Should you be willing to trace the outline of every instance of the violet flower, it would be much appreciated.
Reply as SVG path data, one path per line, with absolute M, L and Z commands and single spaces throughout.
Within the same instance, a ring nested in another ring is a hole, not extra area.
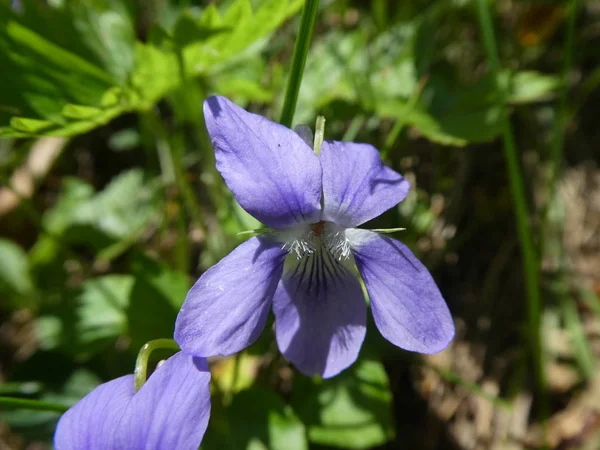
M 67 411 L 61 418 L 55 431 L 54 442 L 56 450 L 113 450 L 117 449 L 138 450 L 197 450 L 202 440 L 210 415 L 210 395 L 209 388 L 210 376 L 206 359 L 194 358 L 179 352 L 159 366 L 138 392 L 134 392 L 134 375 L 127 375 L 100 385 Z
M 450 313 L 430 273 L 403 243 L 371 231 L 355 228 L 400 203 L 409 192 L 409 183 L 399 174 L 382 164 L 377 150 L 372 145 L 343 142 L 323 142 L 319 155 L 294 131 L 240 108 L 224 97 L 211 97 L 203 103 L 206 123 L 216 154 L 217 167 L 239 204 L 257 219 L 275 231 L 252 237 L 203 274 L 189 292 L 176 322 L 175 338 L 183 351 L 198 356 L 231 355 L 251 345 L 264 328 L 271 305 L 274 311 L 276 338 L 281 352 L 305 375 L 335 376 L 355 361 L 365 336 L 367 307 L 355 269 L 355 263 L 367 289 L 376 325 L 387 340 L 404 349 L 424 353 L 434 353 L 443 350 L 453 338 L 454 328 Z

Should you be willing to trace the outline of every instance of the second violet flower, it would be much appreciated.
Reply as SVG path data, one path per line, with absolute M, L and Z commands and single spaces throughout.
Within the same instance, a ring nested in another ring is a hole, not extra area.
M 367 306 L 355 270 L 355 265 L 366 285 L 375 322 L 382 335 L 393 344 L 410 351 L 432 353 L 442 351 L 454 336 L 454 327 L 450 313 L 430 273 L 404 244 L 372 231 L 355 228 L 395 206 L 405 198 L 411 186 L 404 178 L 381 162 L 378 151 L 369 144 L 323 141 L 319 157 L 297 133 L 264 117 L 247 112 L 224 97 L 210 97 L 204 104 L 206 123 L 216 153 L 217 167 L 239 204 L 260 221 L 276 231 L 251 238 L 203 274 L 189 292 L 177 319 L 175 337 L 184 352 L 197 356 L 231 355 L 251 345 L 263 331 L 271 306 L 274 310 L 276 338 L 281 352 L 304 374 L 332 377 L 356 361 L 365 336 Z

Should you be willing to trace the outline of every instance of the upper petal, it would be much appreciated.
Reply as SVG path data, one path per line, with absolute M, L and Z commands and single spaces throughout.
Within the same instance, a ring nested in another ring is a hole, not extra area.
M 376 325 L 384 337 L 394 344 L 407 350 L 423 353 L 435 353 L 444 349 L 454 337 L 454 327 L 451 315 L 435 282 L 426 268 L 405 245 L 395 240 L 370 231 L 354 229 L 347 231 L 346 235 L 350 241 L 357 266 L 367 288 Z
M 268 236 L 252 237 L 239 246 L 217 264 L 205 272 L 190 290 L 180 311 L 175 326 L 175 339 L 185 352 L 198 356 L 231 355 L 251 345 L 258 337 L 265 326 L 274 293 L 281 275 L 286 251 L 281 249 L 281 244 L 272 240 Z
M 57 450 L 78 450 L 82 449 L 97 450 L 115 450 L 115 436 L 121 420 L 134 393 L 134 375 L 127 375 L 100 385 L 63 414 L 57 425 L 54 437 L 54 445 Z
M 130 402 L 121 422 L 116 448 L 120 449 L 145 450 L 197 450 L 206 430 L 210 414 L 210 374 L 206 360 L 202 358 L 194 358 L 179 352 L 159 366 Z
M 359 283 L 355 274 L 345 266 L 334 259 L 327 250 L 311 255 L 307 255 L 298 261 L 292 254 L 273 300 L 273 308 L 276 319 L 276 338 L 281 351 L 305 376 L 318 374 L 326 378 L 334 376 L 349 366 L 357 359 L 366 331 L 366 303 Z
M 327 141 L 322 144 L 320 156 L 323 173 L 323 187 L 324 205 L 322 220 L 334 222 L 344 227 L 354 227 L 374 218 L 401 202 L 406 197 L 411 185 L 399 174 L 383 164 L 380 159 L 378 151 L 372 145 L 347 142 Z
M 239 107 L 224 97 L 209 97 L 204 104 L 204 113 L 207 127 L 216 155 L 217 167 L 234 196 L 241 206 L 259 220 L 270 227 L 280 229 L 307 222 L 318 222 L 320 217 L 321 179 L 321 167 L 318 158 L 307 144 L 293 131 L 261 116 L 250 113 Z

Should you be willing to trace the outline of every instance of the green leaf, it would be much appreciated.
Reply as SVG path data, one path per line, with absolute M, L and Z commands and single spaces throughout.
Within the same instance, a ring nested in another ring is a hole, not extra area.
M 415 29 L 413 25 L 399 24 L 373 38 L 374 29 L 366 25 L 351 32 L 331 31 L 319 42 L 314 45 L 307 63 L 299 98 L 296 116 L 297 123 L 307 123 L 314 118 L 316 112 L 336 100 L 361 105 L 366 111 L 377 112 L 379 102 L 394 100 L 406 100 L 410 97 L 418 82 L 412 51 Z
M 0 239 L 0 297 L 12 302 L 23 301 L 31 302 L 35 291 L 28 264 L 27 255 L 21 247 L 7 239 Z
M 102 0 L 93 2 L 68 2 L 66 6 L 70 14 L 72 23 L 77 30 L 87 48 L 94 52 L 106 70 L 113 75 L 120 84 L 125 83 L 134 66 L 134 45 L 136 40 L 134 23 L 123 2 L 118 0 Z
M 31 134 L 38 133 L 53 126 L 55 124 L 51 121 L 14 117 L 10 121 L 10 127 L 18 132 L 31 133 Z
M 188 10 L 183 10 L 174 26 L 172 39 L 175 45 L 180 49 L 197 42 L 206 40 L 211 37 L 222 32 L 229 31 L 229 28 L 225 27 L 220 28 L 207 26 L 203 24 L 199 18 L 192 15 Z
M 222 15 L 213 4 L 210 4 L 196 21 L 196 25 L 202 32 L 201 39 L 193 41 L 183 49 L 183 57 L 187 75 L 205 74 L 221 69 L 220 65 L 228 63 L 275 30 L 286 19 L 297 12 L 302 5 L 302 0 L 264 0 L 253 13 L 251 4 L 249 0 L 235 0 Z
M 89 279 L 82 284 L 82 292 L 78 298 L 79 307 L 78 311 L 77 336 L 83 349 L 92 352 L 104 346 L 125 333 L 131 338 L 130 348 L 136 351 L 145 343 L 154 339 L 172 337 L 175 319 L 190 286 L 190 281 L 186 275 L 172 270 L 141 255 L 137 255 L 133 262 L 131 275 L 107 275 L 102 277 Z
M 113 82 L 112 77 L 100 68 L 81 57 L 61 47 L 8 16 L 8 20 L 0 26 L 0 65 L 3 69 L 0 73 L 0 123 L 8 124 L 11 116 L 27 117 L 40 120 L 50 120 L 59 124 L 65 122 L 60 113 L 67 103 L 94 105 L 99 101 L 104 91 L 110 87 Z
M 250 101 L 256 101 L 268 103 L 272 100 L 273 95 L 272 88 L 264 86 L 263 79 L 267 69 L 265 61 L 255 57 L 249 57 L 238 61 L 236 64 L 230 66 L 225 70 L 211 76 L 210 81 L 214 90 L 222 95 L 233 98 L 239 103 L 244 104 Z
M 102 110 L 98 108 L 78 105 L 68 104 L 63 108 L 62 113 L 63 116 L 69 119 L 89 119 L 97 116 L 101 114 Z
M 260 387 L 254 387 L 240 392 L 234 396 L 232 402 L 226 410 L 217 410 L 213 412 L 212 427 L 209 427 L 201 448 L 207 450 L 227 448 L 233 450 L 308 450 L 305 427 L 289 406 L 284 404 L 280 398 L 273 391 Z
M 39 345 L 42 350 L 50 350 L 56 348 L 60 345 L 61 339 L 64 332 L 63 324 L 59 317 L 47 315 L 40 317 L 35 320 L 35 333 L 38 339 Z
M 43 224 L 46 229 L 57 235 L 61 234 L 74 222 L 74 211 L 92 199 L 94 192 L 93 186 L 79 179 L 66 177 L 63 181 L 58 199 L 54 206 L 43 216 Z
M 168 92 L 178 86 L 181 81 L 181 77 L 176 54 L 172 52 L 164 52 L 153 46 L 148 44 L 137 43 L 135 47 L 135 57 L 136 61 L 135 68 L 131 76 L 131 89 L 126 93 L 131 96 L 128 99 L 130 109 L 135 109 L 146 110 L 150 108 L 163 96 Z
M 529 103 L 547 99 L 557 90 L 560 85 L 560 81 L 558 77 L 545 75 L 532 71 L 515 72 L 510 81 L 509 102 L 516 104 Z
M 48 10 L 49 17 L 62 23 L 71 40 L 65 42 L 60 36 L 60 30 L 44 26 L 45 21 L 20 18 L 8 10 L 0 22 L 0 83 L 0 137 L 69 136 L 80 134 L 102 125 L 127 112 L 148 109 L 181 81 L 176 55 L 172 52 L 164 52 L 148 44 L 135 43 L 133 26 L 120 1 L 106 0 L 97 3 L 71 3 L 69 12 Z M 82 51 L 82 44 L 72 45 L 73 40 L 83 42 L 87 52 Z M 89 57 L 90 53 L 96 55 L 97 59 Z M 32 5 L 31 10 L 36 11 L 37 6 Z M 1 15 L 5 6 L 0 6 Z
M 57 202 L 53 208 L 45 214 L 43 221 L 45 227 L 55 235 L 66 235 L 66 239 L 72 242 L 87 242 L 84 240 L 93 236 L 88 233 L 85 237 L 69 231 L 77 228 L 80 232 L 85 227 L 106 237 L 100 242 L 104 244 L 109 240 L 114 239 L 120 240 L 134 238 L 145 231 L 152 221 L 157 220 L 160 207 L 159 199 L 157 195 L 158 185 L 156 181 L 146 181 L 142 169 L 133 169 L 116 176 L 100 193 L 94 194 L 93 189 L 89 184 L 77 179 L 67 178 L 63 183 L 63 188 Z
M 382 117 L 393 118 L 399 120 L 403 120 L 420 132 L 423 136 L 432 141 L 444 145 L 459 146 L 463 146 L 467 144 L 467 140 L 463 137 L 452 134 L 451 130 L 445 128 L 442 122 L 431 115 L 423 111 L 421 107 L 415 107 L 409 111 L 407 105 L 407 101 L 399 101 L 390 100 L 377 103 L 377 108 L 378 114 Z
M 292 406 L 307 427 L 310 442 L 323 445 L 355 449 L 366 449 L 383 444 L 393 438 L 394 432 L 391 405 L 392 398 L 386 373 L 382 365 L 374 361 L 361 360 L 335 378 L 319 381 L 300 378 L 300 385 L 294 387 Z
M 70 39 L 64 39 L 58 26 L 45 26 L 35 4 L 28 8 L 35 12 L 25 17 L 23 21 L 5 6 L 0 6 L 0 15 L 6 13 L 0 32 L 0 104 L 0 137 L 73 136 L 105 124 L 124 113 L 147 110 L 168 93 L 181 85 L 183 80 L 177 52 L 181 50 L 187 75 L 229 73 L 223 70 L 234 63 L 256 68 L 256 54 L 261 40 L 301 7 L 302 0 L 265 0 L 254 13 L 248 0 L 234 0 L 222 16 L 212 4 L 197 18 L 184 11 L 175 24 L 172 39 L 166 31 L 158 42 L 163 48 L 136 42 L 133 23 L 122 2 L 115 0 L 100 0 L 92 3 L 85 2 L 69 4 L 64 10 L 49 10 L 50 18 L 63 26 Z M 244 100 L 270 101 L 271 93 L 261 87 L 260 81 L 263 71 L 255 72 L 253 78 L 229 79 L 230 83 L 217 81 L 218 86 Z M 90 63 L 82 55 L 94 55 Z
M 132 348 L 137 349 L 150 340 L 162 338 L 169 338 L 173 336 L 175 319 L 191 285 L 188 275 L 173 270 L 164 265 L 137 254 L 133 263 L 133 273 L 135 280 L 127 310 L 127 315 Z
M 92 198 L 86 201 L 70 212 L 72 225 L 88 224 L 114 238 L 123 238 L 141 232 L 158 215 L 159 206 L 156 191 L 157 185 L 145 182 L 143 171 L 139 169 L 133 169 L 117 176 L 99 193 Z
M 115 339 L 127 331 L 127 318 L 125 310 L 129 304 L 135 280 L 132 275 L 109 275 L 102 277 L 89 279 L 83 283 L 81 293 L 78 298 L 79 306 L 77 312 L 78 320 L 76 325 L 77 331 L 77 337 L 80 343 L 87 349 L 102 345 L 107 340 Z

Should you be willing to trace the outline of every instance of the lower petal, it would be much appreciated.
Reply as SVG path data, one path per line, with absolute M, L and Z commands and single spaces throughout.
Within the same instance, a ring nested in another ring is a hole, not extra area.
M 54 437 L 54 447 L 58 450 L 78 450 L 82 449 L 105 450 L 114 449 L 114 436 L 120 424 L 122 418 L 134 394 L 134 375 L 127 375 L 100 385 L 73 406 L 62 416 L 57 425 Z
M 454 327 L 451 315 L 443 298 L 428 270 L 412 253 L 406 246 L 395 240 L 367 230 L 352 229 L 347 231 L 346 235 L 350 242 L 357 266 L 367 288 L 376 325 L 384 337 L 395 345 L 407 350 L 423 353 L 435 353 L 445 349 L 454 336 Z
M 199 447 L 208 424 L 210 413 L 210 374 L 206 360 L 202 358 L 194 358 L 179 352 L 160 365 L 133 398 L 121 422 L 116 448 L 128 449 L 185 450 L 195 450 Z
M 276 338 L 281 352 L 303 373 L 307 375 L 319 374 L 325 378 L 334 376 L 349 366 L 356 360 L 366 332 L 366 304 L 359 282 L 353 271 L 338 261 L 326 250 L 320 250 L 297 261 L 292 255 L 286 264 L 286 269 L 276 291 L 273 301 L 273 307 L 276 319 Z
M 242 350 L 252 344 L 258 337 L 265 326 L 274 293 L 282 272 L 286 251 L 281 249 L 281 244 L 271 240 L 266 236 L 252 238 L 239 246 L 217 264 L 204 273 L 189 292 L 178 316 L 175 328 L 175 340 L 186 353 L 197 356 L 229 355 Z

